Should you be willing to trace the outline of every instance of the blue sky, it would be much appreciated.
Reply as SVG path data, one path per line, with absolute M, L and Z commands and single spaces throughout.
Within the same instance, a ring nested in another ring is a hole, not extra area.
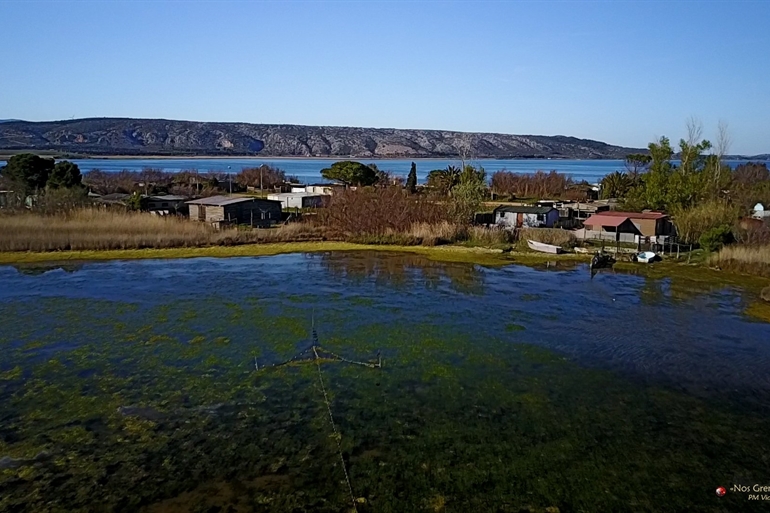
M 213 121 L 442 129 L 523 134 L 570 135 L 640 148 L 660 134 L 677 140 L 684 135 L 686 118 L 696 115 L 703 123 L 705 136 L 713 138 L 719 119 L 728 122 L 733 141 L 731 153 L 770 153 L 770 0 L 748 1 L 415 1 L 151 1 L 70 1 L 0 0 L 0 118 L 43 120 L 106 116 L 149 117 Z

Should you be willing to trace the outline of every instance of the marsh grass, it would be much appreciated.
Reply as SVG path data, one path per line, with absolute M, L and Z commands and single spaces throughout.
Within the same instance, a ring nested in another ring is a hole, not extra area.
M 770 277 L 770 245 L 758 246 L 732 245 L 724 248 L 720 251 L 710 257 L 709 262 L 711 265 L 715 265 L 725 270 L 756 275 L 761 276 Z
M 272 229 L 226 230 L 216 230 L 205 224 L 174 217 L 158 217 L 150 214 L 101 209 L 85 208 L 51 216 L 30 213 L 0 216 L 0 251 L 120 250 L 149 248 L 153 249 L 243 244 L 263 242 L 280 242 L 324 240 L 324 230 L 309 223 L 296 223 Z
M 576 246 L 576 239 L 569 231 L 561 229 L 535 228 L 521 228 L 517 233 L 520 247 L 527 247 L 527 240 L 531 240 L 547 244 L 551 244 L 565 248 L 570 248 Z

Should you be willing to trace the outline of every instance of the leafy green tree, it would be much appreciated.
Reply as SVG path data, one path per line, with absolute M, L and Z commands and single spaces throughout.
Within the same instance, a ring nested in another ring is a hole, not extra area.
M 450 216 L 456 223 L 468 225 L 472 223 L 483 202 L 486 190 L 486 174 L 483 168 L 479 167 L 478 169 L 467 164 L 459 176 L 459 183 L 452 188 L 452 196 L 449 206 L 449 212 Z
M 321 174 L 324 178 L 337 181 L 348 185 L 369 186 L 374 184 L 378 181 L 377 171 L 371 167 L 355 161 L 341 161 L 333 163 L 329 168 L 321 169 Z
M 417 175 L 416 164 L 412 161 L 411 166 L 406 182 L 406 187 L 411 194 L 416 192 L 417 179 Z
M 54 160 L 43 158 L 33 154 L 27 153 L 23 154 L 15 155 L 9 159 L 7 165 L 0 170 L 0 174 L 8 181 L 14 183 L 17 187 L 21 187 L 26 190 L 22 191 L 26 194 L 35 190 L 44 188 L 54 167 Z
M 142 195 L 137 191 L 131 194 L 126 200 L 126 205 L 129 210 L 139 211 L 142 207 Z
M 648 170 L 652 160 L 651 156 L 647 154 L 628 154 L 625 159 L 625 166 L 628 174 L 634 182 L 638 180 L 639 176 Z
M 81 173 L 77 165 L 68 161 L 63 161 L 55 164 L 50 174 L 46 183 L 46 187 L 51 189 L 66 188 L 71 188 L 80 186 L 82 182 L 82 178 Z

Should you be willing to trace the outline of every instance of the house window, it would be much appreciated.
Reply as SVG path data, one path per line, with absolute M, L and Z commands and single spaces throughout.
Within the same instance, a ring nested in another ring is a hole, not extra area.
M 164 207 L 168 207 L 168 203 L 167 202 L 163 202 L 161 206 Z

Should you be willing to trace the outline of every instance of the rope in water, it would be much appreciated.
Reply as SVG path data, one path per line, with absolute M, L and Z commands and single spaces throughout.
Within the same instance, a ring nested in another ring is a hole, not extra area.
M 315 356 L 315 361 L 319 377 L 320 384 L 329 415 L 331 425 L 337 445 L 338 451 L 342 465 L 342 467 L 348 487 L 349 492 L 354 511 L 357 513 L 357 509 L 356 502 L 346 465 L 341 446 L 341 436 L 337 430 L 334 420 L 330 404 L 323 380 L 320 364 L 320 358 L 316 350 L 315 344 L 312 349 Z

